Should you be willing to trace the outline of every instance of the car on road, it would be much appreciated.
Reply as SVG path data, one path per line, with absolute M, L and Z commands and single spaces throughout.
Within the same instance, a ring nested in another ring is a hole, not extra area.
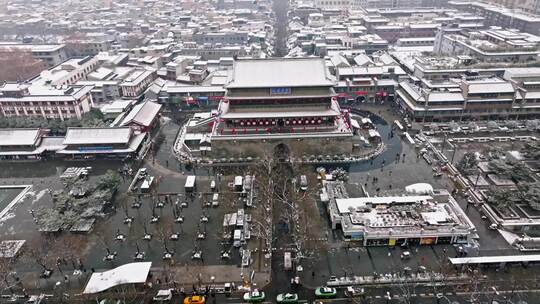
M 365 294 L 365 292 L 364 288 L 352 286 L 348 286 L 346 290 L 345 291 L 345 295 L 348 297 L 354 297 L 361 296 Z
M 277 295 L 276 300 L 277 303 L 298 303 L 298 294 L 294 293 L 283 293 Z
M 206 302 L 206 300 L 204 296 L 197 295 L 193 295 L 191 296 L 185 297 L 183 301 L 183 304 L 205 304 Z
M 315 290 L 315 294 L 317 298 L 333 298 L 336 296 L 337 292 L 335 288 L 328 287 L 322 286 L 324 287 L 319 287 Z
M 153 301 L 156 302 L 167 302 L 171 300 L 173 296 L 173 290 L 171 289 L 165 289 L 163 290 L 159 290 L 157 294 L 153 297 Z
M 401 253 L 401 259 L 409 259 L 411 257 L 411 253 L 409 251 L 405 251 Z
M 255 289 L 250 292 L 246 293 L 243 295 L 243 299 L 244 301 L 252 303 L 261 302 L 265 300 L 265 293 L 256 289 Z

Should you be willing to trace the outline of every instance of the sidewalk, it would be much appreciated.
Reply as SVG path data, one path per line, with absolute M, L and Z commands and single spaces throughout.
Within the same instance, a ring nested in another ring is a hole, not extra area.
M 250 268 L 241 269 L 235 265 L 210 265 L 206 266 L 202 265 L 187 265 L 185 266 L 177 266 L 169 268 L 160 267 L 151 269 L 154 280 L 158 279 L 162 282 L 165 282 L 165 278 L 167 275 L 178 284 L 189 288 L 193 285 L 197 285 L 198 282 L 201 285 L 221 285 L 227 283 L 235 283 L 237 287 L 244 284 L 241 274 L 242 273 L 245 281 L 248 281 L 253 270 Z M 270 282 L 270 272 L 259 272 L 255 271 L 253 281 L 254 284 L 260 288 L 262 288 Z

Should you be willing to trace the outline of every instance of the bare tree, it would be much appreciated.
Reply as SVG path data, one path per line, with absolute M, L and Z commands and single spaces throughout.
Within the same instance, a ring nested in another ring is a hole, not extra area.
M 46 64 L 42 61 L 34 58 L 30 52 L 15 48 L 4 52 L 0 52 L 0 81 L 25 81 L 40 74 L 40 72 L 46 69 Z
M 54 264 L 56 261 L 56 257 L 53 249 L 56 245 L 56 239 L 54 236 L 42 235 L 38 235 L 27 244 L 27 248 L 25 251 L 25 258 L 28 262 L 32 263 L 36 263 L 42 268 L 41 277 L 47 278 L 51 275 L 54 270 Z

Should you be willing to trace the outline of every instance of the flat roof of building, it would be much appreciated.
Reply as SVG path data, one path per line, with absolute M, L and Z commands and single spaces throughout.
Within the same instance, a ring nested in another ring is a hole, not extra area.
M 30 146 L 35 144 L 37 140 L 40 133 L 39 127 L 34 129 L 0 129 L 0 146 Z
M 121 127 L 117 128 L 68 128 L 63 145 L 73 145 L 100 144 L 128 144 L 130 140 L 132 133 L 131 128 L 127 127 Z
M 471 257 L 453 258 L 449 258 L 450 262 L 454 265 L 473 264 L 482 264 L 501 263 L 524 262 L 535 262 L 540 261 L 540 254 L 535 254 L 533 255 L 519 255 L 497 256 Z
M 376 205 L 389 204 L 393 204 L 414 203 L 422 201 L 429 201 L 433 200 L 433 196 L 389 196 L 387 197 L 370 197 L 348 198 L 337 198 L 336 203 L 338 210 L 340 214 L 351 213 L 359 207 L 363 207 L 367 204 Z
M 225 87 L 229 89 L 234 88 L 259 88 L 282 87 L 303 87 L 326 86 L 333 86 L 334 82 L 329 79 L 324 59 L 316 58 L 303 58 L 301 59 L 260 59 L 238 60 L 234 61 L 234 68 L 229 82 Z
M 62 44 L 25 44 L 21 43 L 5 42 L 0 42 L 0 49 L 22 49 L 28 50 L 32 52 L 51 52 L 56 51 L 61 49 L 66 45 Z

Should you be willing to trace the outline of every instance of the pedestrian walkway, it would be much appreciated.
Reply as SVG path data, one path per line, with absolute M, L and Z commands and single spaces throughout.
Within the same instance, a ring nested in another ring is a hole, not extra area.
M 238 287 L 249 281 L 253 269 L 245 268 L 241 268 L 234 265 L 187 265 L 183 266 L 179 266 L 162 268 L 151 268 L 155 278 L 163 278 L 161 281 L 165 282 L 164 278 L 166 277 L 172 278 L 177 284 L 187 286 L 193 285 L 194 282 L 204 285 L 222 284 L 229 283 L 235 283 Z M 252 285 L 262 288 L 270 282 L 270 272 L 255 272 L 253 278 Z

